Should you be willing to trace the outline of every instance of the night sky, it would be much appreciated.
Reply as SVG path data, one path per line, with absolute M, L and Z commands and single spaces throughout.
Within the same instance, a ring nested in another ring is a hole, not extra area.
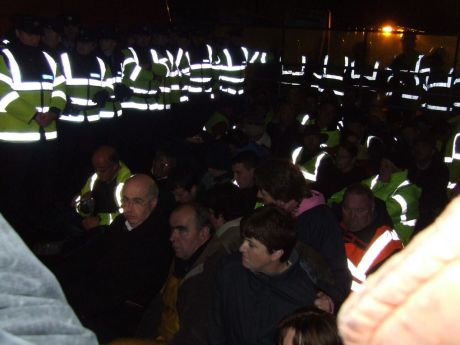
M 460 33 L 460 1 L 450 0 L 425 1 L 405 0 L 377 0 L 373 1 L 357 0 L 352 1 L 336 0 L 236 0 L 215 3 L 207 0 L 151 0 L 147 2 L 141 1 L 109 0 L 83 0 L 58 3 L 54 0 L 25 0 L 21 1 L 10 1 L 2 5 L 2 13 L 0 17 L 0 23 L 3 28 L 11 15 L 17 13 L 32 13 L 48 17 L 52 17 L 67 12 L 79 13 L 88 22 L 92 24 L 98 23 L 101 17 L 106 21 L 114 22 L 121 26 L 125 26 L 140 21 L 151 21 L 160 24 L 170 22 L 166 5 L 168 3 L 173 21 L 186 21 L 192 23 L 198 21 L 212 21 L 216 22 L 229 21 L 243 21 L 249 24 L 254 23 L 277 25 L 281 25 L 290 14 L 308 13 L 308 9 L 313 8 L 332 11 L 332 28 L 365 28 L 376 27 L 389 20 L 401 26 L 410 27 L 428 32 L 456 34 Z

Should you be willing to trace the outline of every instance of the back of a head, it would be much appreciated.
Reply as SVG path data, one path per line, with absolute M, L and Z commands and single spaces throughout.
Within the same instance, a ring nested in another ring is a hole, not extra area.
M 303 308 L 283 318 L 278 325 L 278 344 L 282 345 L 286 344 L 291 345 L 343 345 L 338 332 L 336 319 L 334 315 L 318 309 L 314 307 L 309 307 L 307 308 Z
M 256 184 L 258 188 L 267 192 L 276 200 L 280 200 L 286 202 L 293 200 L 300 202 L 302 199 L 311 195 L 309 188 L 299 168 L 293 164 L 289 160 L 277 159 L 270 159 L 260 163 L 255 172 Z
M 225 183 L 223 184 L 219 184 L 214 186 L 206 192 L 205 201 L 205 205 L 213 212 L 216 217 L 222 216 L 225 221 L 229 221 L 240 217 L 244 214 L 245 210 L 245 204 L 239 199 L 241 198 L 239 188 L 232 183 Z

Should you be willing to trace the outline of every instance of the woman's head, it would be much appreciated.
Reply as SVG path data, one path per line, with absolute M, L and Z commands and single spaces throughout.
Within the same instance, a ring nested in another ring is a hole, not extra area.
M 306 308 L 303 308 L 283 318 L 278 325 L 278 345 L 343 345 L 338 333 L 337 325 L 335 316 L 331 314 L 313 307 Z

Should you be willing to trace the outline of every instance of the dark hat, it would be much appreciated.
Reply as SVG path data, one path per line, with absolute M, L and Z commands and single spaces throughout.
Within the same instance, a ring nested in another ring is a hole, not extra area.
M 49 29 L 55 32 L 59 33 L 63 33 L 64 25 L 63 21 L 60 19 L 48 19 L 50 20 L 46 20 L 43 26 L 45 29 Z
M 149 25 L 145 25 L 145 24 L 143 25 L 139 25 L 134 27 L 132 31 L 133 34 L 144 35 L 151 35 L 152 33 L 151 27 Z
M 303 136 L 315 135 L 315 136 L 319 137 L 321 142 L 326 142 L 328 139 L 328 135 L 325 133 L 321 132 L 320 128 L 316 125 L 307 125 L 303 127 Z
M 37 17 L 29 16 L 20 16 L 15 19 L 15 28 L 18 30 L 26 32 L 30 34 L 42 35 L 42 24 L 38 18 Z
M 106 27 L 108 28 L 103 28 L 103 29 L 99 31 L 98 35 L 99 39 L 109 39 L 117 41 L 119 38 L 119 32 L 117 29 L 110 27 Z
M 82 42 L 92 42 L 97 41 L 97 36 L 94 32 L 87 29 L 80 29 L 76 40 Z

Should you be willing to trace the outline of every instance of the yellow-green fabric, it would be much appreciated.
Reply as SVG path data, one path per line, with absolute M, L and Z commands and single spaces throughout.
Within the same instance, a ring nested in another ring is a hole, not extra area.
M 116 176 L 117 186 L 115 189 L 115 193 L 114 197 L 118 205 L 118 201 L 122 195 L 117 195 L 117 192 L 121 193 L 121 189 L 125 181 L 132 175 L 130 169 L 121 161 L 119 161 L 120 168 Z M 110 225 L 113 220 L 119 215 L 119 212 L 114 212 L 112 213 L 98 213 L 97 215 L 100 219 L 100 225 Z M 91 192 L 97 180 L 97 176 L 95 172 L 87 181 L 83 187 L 80 192 L 80 197 L 82 197 L 87 193 Z M 80 212 L 77 207 L 77 212 L 84 216 L 89 216 Z
M 55 108 L 62 112 L 66 102 L 64 80 L 58 65 L 48 54 L 43 53 L 43 59 L 46 59 L 49 69 L 40 73 L 48 79 L 29 81 L 23 81 L 20 76 L 18 77 L 14 75 L 14 64 L 16 64 L 20 72 L 21 67 L 18 63 L 14 56 L 14 51 L 4 48 L 0 57 L 0 140 L 15 142 L 31 142 L 40 140 L 40 125 L 34 120 L 34 116 L 38 111 L 46 112 L 51 108 Z M 55 139 L 57 136 L 55 120 L 44 128 L 45 136 L 47 140 Z M 24 84 L 33 85 L 24 90 Z
M 369 178 L 361 182 L 372 190 L 374 196 L 384 201 L 388 212 L 393 222 L 394 228 L 397 232 L 401 240 L 404 244 L 408 243 L 412 235 L 416 221 L 419 215 L 419 200 L 421 193 L 421 189 L 417 186 L 409 182 L 407 178 L 407 170 L 403 170 L 392 174 L 389 182 L 384 182 L 378 179 L 378 175 Z M 345 188 L 331 196 L 328 200 L 328 204 L 340 203 L 343 199 Z
M 160 96 L 160 85 L 164 85 L 164 79 L 168 73 L 168 67 L 164 61 L 153 61 L 153 57 L 149 67 L 147 68 L 139 65 L 139 60 L 136 52 L 134 48 L 127 48 L 122 51 L 124 58 L 122 83 L 130 88 L 133 92 L 133 94 L 129 100 L 122 103 L 122 107 L 126 108 L 142 110 L 157 110 L 161 107 L 159 102 Z M 149 53 L 153 54 L 153 48 Z
M 230 124 L 229 120 L 228 119 L 225 115 L 218 111 L 214 111 L 208 120 L 205 125 L 205 130 L 212 135 L 217 139 L 219 138 L 221 134 L 216 131 L 216 126 L 220 124 L 224 124 L 228 128 Z
M 176 277 L 172 274 L 170 274 L 161 292 L 163 305 L 161 317 L 161 321 L 158 330 L 158 335 L 155 341 L 167 342 L 173 338 L 180 328 L 179 317 L 176 305 L 177 305 L 177 301 L 178 291 L 181 281 L 181 280 Z

